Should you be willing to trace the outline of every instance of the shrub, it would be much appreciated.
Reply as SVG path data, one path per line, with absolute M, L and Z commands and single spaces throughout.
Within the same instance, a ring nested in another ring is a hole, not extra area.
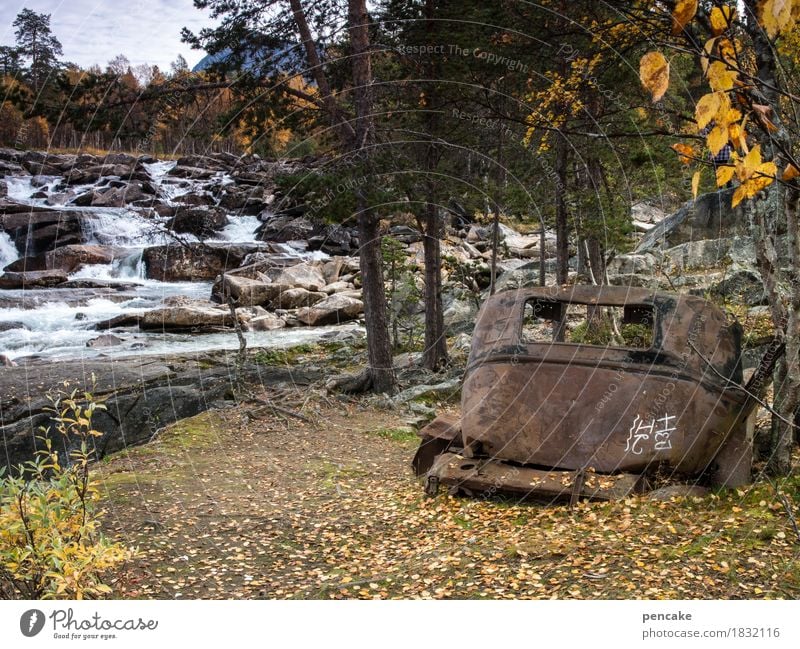
M 74 390 L 71 394 L 51 397 L 52 426 L 70 451 L 63 466 L 45 427 L 39 437 L 45 446 L 34 459 L 19 466 L 15 475 L 3 476 L 5 467 L 0 468 L 0 598 L 49 599 L 65 598 L 70 599 L 98 598 L 111 592 L 111 588 L 102 581 L 104 575 L 130 557 L 134 553 L 120 544 L 109 541 L 100 531 L 101 518 L 96 506 L 99 496 L 96 483 L 89 478 L 93 439 L 101 434 L 92 427 L 92 414 L 105 406 L 95 402 L 90 393 L 84 393 L 81 401 Z

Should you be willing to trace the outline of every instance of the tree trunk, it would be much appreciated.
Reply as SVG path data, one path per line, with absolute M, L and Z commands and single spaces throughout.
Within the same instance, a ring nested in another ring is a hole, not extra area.
M 389 335 L 386 299 L 383 283 L 381 244 L 378 219 L 371 209 L 363 186 L 356 188 L 356 203 L 360 248 L 360 265 L 363 292 L 369 366 L 368 370 L 374 390 L 378 392 L 390 392 L 394 390 L 396 381 L 393 369 L 391 343 Z M 348 24 L 352 51 L 352 69 L 354 102 L 356 111 L 355 141 L 351 143 L 353 152 L 361 154 L 366 172 L 370 172 L 369 148 L 373 135 L 370 88 L 372 81 L 371 65 L 369 49 L 369 23 L 365 0 L 349 0 Z
M 447 360 L 448 354 L 444 329 L 442 295 L 441 258 L 441 248 L 440 244 L 441 230 L 441 220 L 438 218 L 436 204 L 429 200 L 426 205 L 425 226 L 423 245 L 425 269 L 425 339 L 423 357 L 423 366 L 429 370 L 438 371 Z
M 439 151 L 434 141 L 440 132 L 438 112 L 431 110 L 426 113 L 425 121 L 430 140 L 426 148 L 425 165 L 430 176 L 426 184 L 426 200 L 423 233 L 423 247 L 425 270 L 425 291 L 424 295 L 425 323 L 423 366 L 432 371 L 437 371 L 447 362 L 448 356 L 443 317 L 441 262 L 441 239 L 444 225 L 438 217 L 434 173 L 439 162 Z M 426 0 L 425 7 L 426 31 L 430 42 L 437 42 L 438 23 L 435 19 L 435 0 Z M 428 79 L 439 79 L 439 57 L 430 57 Z
M 561 285 L 566 284 L 568 279 L 569 261 L 568 220 L 566 198 L 565 194 L 566 189 L 568 166 L 568 153 L 567 148 L 568 144 L 563 134 L 557 134 L 555 169 L 556 177 L 555 200 L 556 230 L 557 263 L 556 274 L 556 282 Z
M 386 302 L 383 282 L 382 261 L 379 226 L 379 222 L 368 206 L 362 192 L 357 191 L 358 226 L 360 247 L 359 261 L 362 279 L 365 321 L 367 336 L 368 368 L 373 390 L 377 392 L 393 392 L 395 385 L 395 379 L 388 325 Z

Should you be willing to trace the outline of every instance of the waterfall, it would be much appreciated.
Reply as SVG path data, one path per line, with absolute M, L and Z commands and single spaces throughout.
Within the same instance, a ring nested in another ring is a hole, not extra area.
M 0 231 L 0 269 L 11 263 L 20 257 L 15 244 L 6 231 Z

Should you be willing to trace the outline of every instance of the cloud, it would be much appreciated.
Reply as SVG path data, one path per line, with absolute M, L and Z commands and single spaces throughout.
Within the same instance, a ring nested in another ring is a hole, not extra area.
M 9 0 L 0 5 L 0 44 L 13 44 L 15 38 L 12 24 L 17 14 L 24 8 L 51 15 L 51 30 L 63 45 L 63 60 L 73 62 L 85 67 L 95 64 L 103 66 L 116 55 L 124 54 L 134 66 L 142 63 L 155 64 L 164 69 L 181 53 L 191 66 L 204 56 L 203 52 L 193 50 L 179 40 L 181 28 L 185 26 L 194 31 L 213 24 L 205 12 L 194 8 L 192 0 L 136 0 L 123 3 L 117 0 Z

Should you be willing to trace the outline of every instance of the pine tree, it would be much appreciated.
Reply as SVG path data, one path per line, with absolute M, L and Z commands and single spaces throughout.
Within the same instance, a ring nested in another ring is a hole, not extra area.
M 27 75 L 34 89 L 38 93 L 51 75 L 58 67 L 57 57 L 63 53 L 61 43 L 50 31 L 50 14 L 38 14 L 26 8 L 17 15 L 13 23 L 18 50 L 23 58 L 31 60 Z

